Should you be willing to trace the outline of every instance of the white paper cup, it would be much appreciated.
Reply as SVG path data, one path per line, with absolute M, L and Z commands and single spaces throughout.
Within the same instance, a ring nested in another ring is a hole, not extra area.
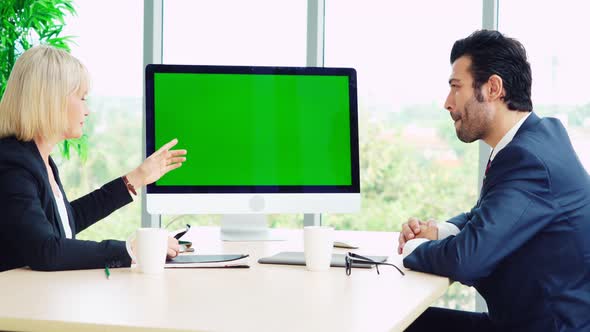
M 324 271 L 329 270 L 332 257 L 333 244 L 334 238 L 334 230 L 332 227 L 316 226 L 308 226 L 304 228 L 304 251 L 306 266 L 309 271 Z
M 157 228 L 139 228 L 127 241 L 127 250 L 132 259 L 137 263 L 140 272 L 148 274 L 158 274 L 163 272 L 168 248 L 168 234 L 166 230 Z M 133 253 L 130 247 L 130 243 L 134 236 L 136 238 L 135 253 Z

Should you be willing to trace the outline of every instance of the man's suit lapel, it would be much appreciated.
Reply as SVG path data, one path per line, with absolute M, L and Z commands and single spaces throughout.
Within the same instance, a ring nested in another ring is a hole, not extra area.
M 518 130 L 513 139 L 513 140 L 523 133 L 533 128 L 538 124 L 541 119 L 536 113 L 532 112 L 531 113 Z M 490 185 L 489 181 L 486 181 L 487 173 L 484 178 L 481 191 L 476 206 L 479 207 L 482 199 L 488 190 Z M 489 172 L 492 172 L 491 167 Z M 507 146 L 511 145 L 509 143 Z

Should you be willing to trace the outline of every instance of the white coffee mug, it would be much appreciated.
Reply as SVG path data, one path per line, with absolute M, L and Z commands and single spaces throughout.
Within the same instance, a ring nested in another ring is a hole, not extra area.
M 139 271 L 148 274 L 158 274 L 163 272 L 168 248 L 168 233 L 166 230 L 157 228 L 140 228 L 136 230 L 135 234 L 130 236 L 126 243 L 127 250 L 131 258 L 137 263 Z M 131 249 L 130 245 L 132 240 L 135 236 L 135 254 Z
M 329 269 L 331 263 L 334 238 L 334 230 L 332 227 L 318 226 L 308 226 L 304 228 L 304 249 L 305 261 L 307 269 L 311 271 L 325 271 Z

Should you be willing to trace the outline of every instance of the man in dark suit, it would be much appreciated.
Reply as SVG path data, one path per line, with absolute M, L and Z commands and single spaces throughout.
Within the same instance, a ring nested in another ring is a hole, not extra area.
M 531 71 L 524 48 L 518 41 L 504 36 L 500 32 L 482 30 L 455 42 L 451 54 L 452 73 L 449 80 L 450 90 L 445 106 L 453 120 L 458 138 L 464 142 L 483 140 L 493 148 L 488 164 L 479 200 L 471 210 L 442 223 L 412 218 L 401 227 L 398 252 L 404 255 L 404 266 L 414 270 L 441 275 L 476 288 L 486 300 L 489 313 L 474 313 L 430 307 L 409 327 L 407 331 L 590 331 L 590 177 L 577 157 L 564 127 L 557 119 L 538 117 L 533 111 L 531 96 Z

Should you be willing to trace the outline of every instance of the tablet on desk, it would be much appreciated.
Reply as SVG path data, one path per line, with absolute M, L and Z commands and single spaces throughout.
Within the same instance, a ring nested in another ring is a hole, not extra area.
M 165 268 L 182 268 L 184 267 L 189 268 L 212 267 L 249 267 L 248 260 L 249 255 L 245 254 L 229 254 L 207 255 L 180 255 L 166 261 Z
M 299 265 L 305 265 L 305 258 L 303 252 L 281 252 L 275 255 L 268 257 L 259 258 L 258 263 L 265 264 Z M 333 267 L 345 267 L 345 254 L 332 254 L 332 260 L 330 266 Z M 385 262 L 388 257 L 386 256 L 365 256 L 377 262 Z M 352 267 L 359 268 L 371 268 L 374 264 L 367 264 L 354 262 Z

